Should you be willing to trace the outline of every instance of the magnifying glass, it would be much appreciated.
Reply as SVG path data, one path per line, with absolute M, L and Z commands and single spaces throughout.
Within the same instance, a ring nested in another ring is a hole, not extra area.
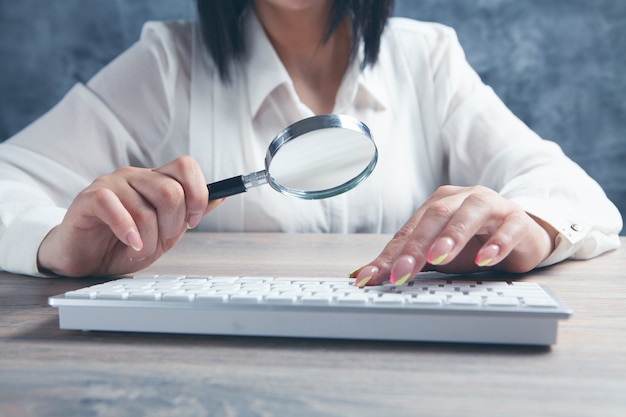
M 210 201 L 245 192 L 251 188 L 266 184 L 283 194 L 308 200 L 332 197 L 352 189 L 366 179 L 374 170 L 378 157 L 378 152 L 369 129 L 364 123 L 350 116 L 332 114 L 315 116 L 299 121 L 289 126 L 273 139 L 269 146 L 265 159 L 265 169 L 245 175 L 238 176 L 208 184 Z

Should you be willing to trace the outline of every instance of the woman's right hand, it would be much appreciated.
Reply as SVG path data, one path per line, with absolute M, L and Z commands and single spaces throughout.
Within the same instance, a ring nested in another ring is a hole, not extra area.
M 448 185 L 440 187 L 416 212 L 371 263 L 356 270 L 351 274 L 358 286 L 375 285 L 387 280 L 397 285 L 406 283 L 422 270 L 433 270 L 448 273 L 473 273 L 488 267 L 513 273 L 528 272 L 545 260 L 554 249 L 557 231 L 547 223 L 527 213 L 518 205 L 492 190 L 482 186 L 462 187 Z
M 40 246 L 38 254 L 38 264 L 41 271 L 66 276 L 118 275 L 135 272 L 149 265 L 174 246 L 181 238 L 187 229 L 197 226 L 202 217 L 218 205 L 222 200 L 209 202 L 205 178 L 197 162 L 189 156 L 183 156 L 155 169 L 123 167 L 111 174 L 98 178 L 88 187 L 78 194 L 68 209 L 62 223 L 51 230 Z

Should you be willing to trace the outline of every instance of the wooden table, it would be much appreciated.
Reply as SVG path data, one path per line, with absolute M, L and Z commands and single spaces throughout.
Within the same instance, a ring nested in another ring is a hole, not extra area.
M 621 249 L 591 261 L 570 261 L 520 278 L 547 284 L 575 311 L 572 318 L 560 323 L 558 341 L 552 348 L 422 343 L 407 343 L 168 335 L 67 331 L 58 330 L 57 310 L 47 306 L 47 297 L 99 282 L 105 279 L 39 279 L 0 273 L 0 416 L 325 416 L 626 416 L 626 239 Z M 182 243 L 145 272 L 164 273 L 278 275 L 345 275 L 375 256 L 390 236 L 360 235 L 218 234 L 188 233 Z

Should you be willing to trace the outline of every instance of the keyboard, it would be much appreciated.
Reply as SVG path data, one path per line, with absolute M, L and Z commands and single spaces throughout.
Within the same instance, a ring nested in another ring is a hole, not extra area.
M 240 277 L 236 276 L 169 276 L 139 275 L 131 278 L 123 278 L 54 296 L 49 299 L 49 304 L 58 308 L 60 328 L 81 330 L 253 336 L 441 342 L 540 345 L 556 344 L 558 320 L 569 318 L 571 310 L 545 286 L 530 282 L 480 281 L 418 278 L 403 286 L 389 284 L 359 288 L 354 285 L 354 279 L 340 278 Z

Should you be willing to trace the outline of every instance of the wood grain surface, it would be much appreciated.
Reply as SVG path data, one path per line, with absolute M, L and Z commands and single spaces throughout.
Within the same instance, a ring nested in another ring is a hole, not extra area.
M 43 279 L 0 273 L 0 416 L 343 416 L 626 416 L 626 239 L 622 238 L 622 248 L 591 261 L 571 261 L 523 276 L 503 277 L 545 283 L 575 311 L 573 317 L 560 323 L 558 343 L 550 348 L 481 345 L 198 336 L 66 331 L 58 329 L 57 310 L 47 306 L 47 297 L 107 280 L 102 278 L 74 279 L 61 278 Z M 189 233 L 177 247 L 144 272 L 159 273 L 302 276 L 347 275 L 351 270 L 372 259 L 382 248 L 390 236 L 360 235 L 221 234 Z

